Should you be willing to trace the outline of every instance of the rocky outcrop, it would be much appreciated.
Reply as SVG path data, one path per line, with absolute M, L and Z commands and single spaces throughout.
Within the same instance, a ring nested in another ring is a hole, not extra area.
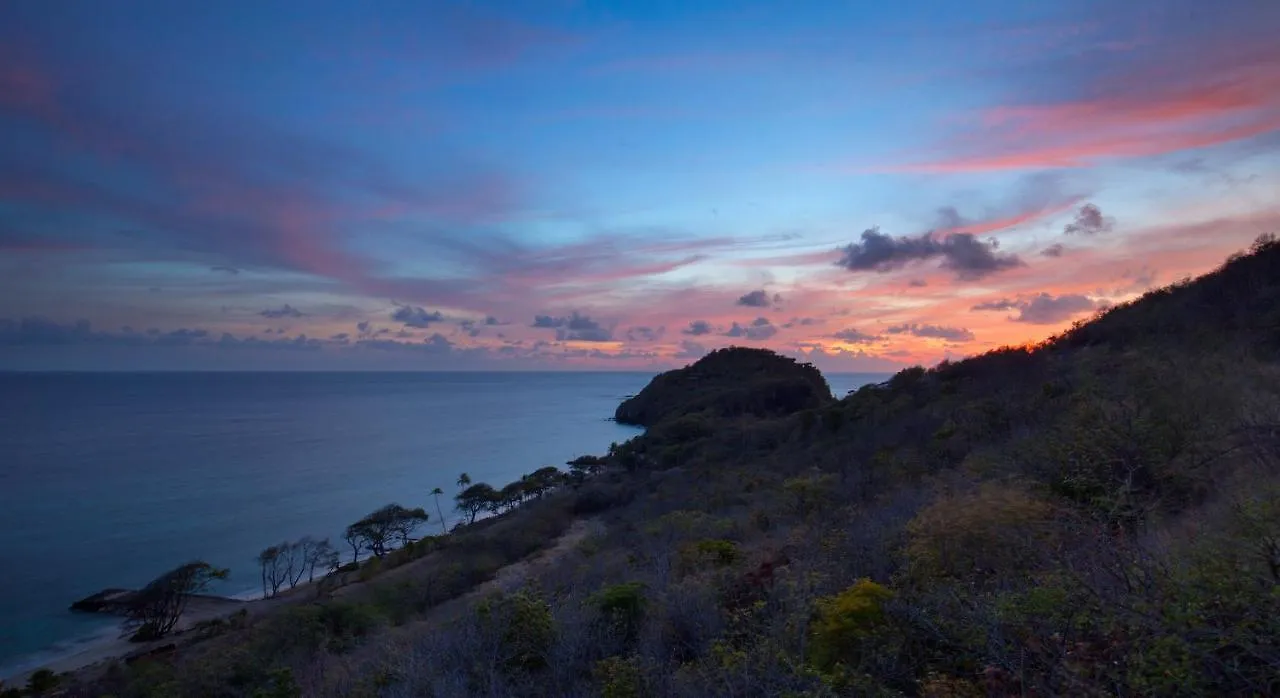
M 649 427 L 687 415 L 700 414 L 715 418 L 742 416 L 777 417 L 824 405 L 833 401 L 829 386 L 816 368 L 768 350 L 737 347 L 716 350 L 689 366 L 658 375 L 638 394 L 624 401 L 615 411 L 615 419 L 620 423 Z

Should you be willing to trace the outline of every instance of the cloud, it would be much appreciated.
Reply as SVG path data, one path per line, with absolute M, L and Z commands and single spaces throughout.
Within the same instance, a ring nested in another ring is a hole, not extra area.
M 825 324 L 825 320 L 819 318 L 805 317 L 801 317 L 799 318 L 793 318 L 782 326 L 785 328 L 804 327 Z
M 572 341 L 605 342 L 612 341 L 612 330 L 601 325 L 587 316 L 575 311 L 568 316 L 561 316 L 537 315 L 531 326 L 536 328 L 555 329 L 557 341 Z
M 287 318 L 300 318 L 306 315 L 290 305 L 286 304 L 279 308 L 269 309 L 264 309 L 259 313 L 262 317 L 274 319 Z
M 768 293 L 763 290 L 755 290 L 741 296 L 737 301 L 737 305 L 751 307 L 769 307 L 771 304 L 771 299 Z
M 967 123 L 948 112 L 952 130 L 910 164 L 880 169 L 921 172 L 961 172 L 1089 167 L 1117 159 L 1150 157 L 1253 139 L 1280 130 L 1280 52 L 1264 27 L 1274 27 L 1280 14 L 1274 2 L 1223 3 L 1211 13 L 1192 12 L 1195 2 L 1170 2 L 1179 11 L 1153 13 L 1141 3 L 1114 3 L 1092 7 L 1071 32 L 1072 47 L 1035 47 L 1033 60 L 1008 63 L 1001 72 L 1001 93 L 1011 96 L 1008 102 L 973 113 Z M 934 155 L 940 146 L 946 154 Z
M 1031 324 L 1057 324 L 1085 312 L 1100 308 L 1100 303 L 1084 295 L 1068 294 L 1056 296 L 1043 292 L 1029 298 L 1021 299 L 999 299 L 985 302 L 972 306 L 973 311 L 1018 311 L 1018 315 L 1008 318 L 1013 321 Z
M 905 334 L 925 338 L 934 338 L 957 342 L 974 340 L 975 336 L 970 330 L 963 328 L 924 324 L 909 323 L 888 327 L 885 331 L 890 334 Z
M 231 275 L 236 275 L 240 274 L 241 270 L 234 267 L 222 265 L 210 266 L 210 271 L 224 273 Z
M 391 313 L 390 318 L 395 321 L 400 322 L 409 327 L 420 328 L 428 328 L 432 322 L 442 322 L 444 318 L 440 311 L 429 312 L 420 306 L 400 305 Z
M 992 274 L 1023 265 L 1022 260 L 1015 255 L 997 253 L 996 241 L 981 242 L 970 233 L 956 233 L 939 240 L 927 233 L 914 237 L 894 237 L 881 233 L 877 226 L 862 232 L 860 243 L 851 243 L 842 249 L 842 257 L 836 264 L 851 271 L 874 271 L 882 273 L 897 270 L 911 263 L 942 257 L 942 267 L 954 271 L 958 279 L 967 280 L 980 279 Z
M 1015 321 L 1033 324 L 1053 324 L 1058 323 L 1085 312 L 1091 311 L 1097 308 L 1097 302 L 1083 295 L 1068 294 L 1055 297 L 1047 293 L 1041 293 L 1021 305 L 1021 311 Z
M 1084 204 L 1078 211 L 1072 222 L 1064 226 L 1063 233 L 1068 235 L 1075 234 L 1091 235 L 1110 231 L 1113 227 L 1114 220 L 1108 217 L 1104 217 L 1100 209 L 1092 203 Z
M 868 344 L 876 342 L 880 340 L 880 336 L 866 333 L 853 328 L 848 328 L 832 334 L 832 337 L 849 343 L 860 344 Z
M 1052 258 L 1059 258 L 1065 253 L 1065 247 L 1059 243 L 1055 243 L 1046 248 L 1043 249 L 1038 253 L 1042 256 Z
M 625 336 L 628 341 L 637 342 L 652 342 L 661 339 L 665 332 L 665 327 L 659 327 L 655 328 L 644 326 L 630 327 L 626 332 Z
M 908 286 L 915 288 L 922 288 L 928 286 L 927 280 L 923 279 L 912 279 L 908 281 Z
M 731 328 L 726 332 L 724 336 L 739 338 L 744 338 L 754 340 L 765 340 L 775 335 L 778 331 L 777 327 L 773 325 L 767 318 L 759 317 L 746 326 L 733 322 Z
M 690 322 L 687 328 L 681 330 L 682 334 L 693 336 L 700 336 L 710 334 L 715 331 L 711 324 L 704 320 L 696 320 Z
M 680 344 L 680 350 L 674 356 L 674 358 L 681 359 L 700 359 L 708 353 L 708 349 L 703 345 L 694 341 L 682 340 Z

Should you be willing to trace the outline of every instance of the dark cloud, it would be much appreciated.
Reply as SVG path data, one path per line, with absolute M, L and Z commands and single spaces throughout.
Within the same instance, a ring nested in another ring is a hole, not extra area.
M 876 342 L 880 340 L 880 336 L 866 333 L 853 328 L 849 328 L 832 334 L 832 337 L 846 342 L 858 344 L 868 344 Z
M 496 317 L 492 316 L 485 316 L 484 324 L 488 326 L 496 326 L 501 324 Z
M 1045 293 L 1041 293 L 1020 305 L 1020 313 L 1014 320 L 1020 322 L 1035 324 L 1053 324 L 1058 323 L 1085 312 L 1091 311 L 1097 308 L 1097 303 L 1086 296 L 1069 294 L 1055 297 Z
M 1065 253 L 1065 248 L 1061 243 L 1056 243 L 1038 252 L 1042 256 L 1052 258 L 1059 258 Z
M 1089 203 L 1082 206 L 1077 212 L 1072 222 L 1064 227 L 1063 232 L 1068 235 L 1075 234 L 1091 235 L 1111 231 L 1114 225 L 1114 220 L 1109 217 L 1105 217 L 1096 205 Z
M 976 338 L 970 330 L 964 328 L 934 325 L 909 323 L 886 328 L 886 332 L 890 334 L 906 334 L 918 337 L 943 339 L 949 341 L 970 341 Z
M 929 232 L 915 237 L 894 237 L 881 233 L 877 226 L 862 232 L 860 243 L 852 243 L 843 248 L 838 265 L 851 271 L 866 271 L 887 272 L 899 269 L 910 263 L 937 258 L 942 258 L 942 266 L 955 272 L 958 278 L 965 280 L 979 279 L 997 272 L 1024 265 L 1016 255 L 998 253 L 996 240 L 982 242 L 970 233 L 954 233 L 938 241 Z
M 242 340 L 224 332 L 216 342 L 208 330 L 201 328 L 182 328 L 166 331 L 154 328 L 139 332 L 130 327 L 123 327 L 117 331 L 95 331 L 88 320 L 83 319 L 70 323 L 61 323 L 41 317 L 28 317 L 18 320 L 0 319 L 0 346 L 84 346 L 175 347 L 201 346 L 223 348 L 251 343 L 259 345 L 284 347 L 297 346 L 294 339 L 261 340 L 251 337 Z
M 1072 294 L 1054 296 L 1047 293 L 1042 293 L 1025 299 L 999 299 L 985 302 L 972 306 L 973 311 L 1018 311 L 1018 315 L 1008 318 L 1013 321 L 1031 324 L 1055 324 L 1085 312 L 1098 309 L 1100 304 L 1087 296 Z
M 674 355 L 675 358 L 684 359 L 700 359 L 708 353 L 708 349 L 703 345 L 694 341 L 684 340 L 680 343 L 680 351 Z
M 575 311 L 568 316 L 560 316 L 536 315 L 532 327 L 538 328 L 555 329 L 557 341 L 574 341 L 603 342 L 612 341 L 612 330 L 603 326 L 589 317 Z
M 928 286 L 928 282 L 923 279 L 911 279 L 908 283 L 909 286 L 915 288 L 922 288 Z
M 824 322 L 826 321 L 819 318 L 802 317 L 800 318 L 793 318 L 782 326 L 785 328 L 790 328 L 800 326 L 812 326 L 826 323 Z
M 655 328 L 644 326 L 637 326 L 628 329 L 625 336 L 628 341 L 637 342 L 650 342 L 659 340 L 665 334 L 665 327 L 659 327 Z
M 755 290 L 741 296 L 737 301 L 737 305 L 751 307 L 769 307 L 771 304 L 771 299 L 768 293 L 763 290 Z
M 238 275 L 241 270 L 230 266 L 219 265 L 217 266 L 211 266 L 209 271 L 224 273 L 232 275 Z
M 444 318 L 440 311 L 429 312 L 420 306 L 400 305 L 391 313 L 390 318 L 407 326 L 417 328 L 428 328 L 432 322 L 442 322 Z
M 1018 301 L 1007 299 L 997 299 L 999 300 L 989 301 L 977 304 L 971 307 L 971 310 L 978 311 L 1006 311 L 1016 309 L 1021 306 Z
M 269 309 L 264 309 L 259 313 L 262 317 L 274 319 L 285 318 L 300 318 L 306 315 L 290 305 L 286 304 L 279 308 Z
M 755 340 L 762 340 L 767 339 L 775 335 L 778 331 L 777 327 L 773 325 L 767 318 L 762 317 L 758 317 L 749 324 L 744 326 L 734 322 L 729 330 L 725 334 L 725 336 L 739 338 L 743 338 Z
M 350 339 L 350 335 L 347 333 L 339 333 L 329 337 L 331 341 L 341 342 L 345 342 Z
M 696 320 L 690 322 L 688 327 L 680 331 L 683 334 L 693 336 L 700 336 L 710 334 L 715 331 L 710 323 L 704 320 Z

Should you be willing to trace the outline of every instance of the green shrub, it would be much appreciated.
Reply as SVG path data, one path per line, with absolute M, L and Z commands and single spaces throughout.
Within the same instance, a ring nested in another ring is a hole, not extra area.
M 787 495 L 792 509 L 796 514 L 805 517 L 822 512 L 831 506 L 836 499 L 836 477 L 831 474 L 815 474 L 807 476 L 788 479 L 783 484 L 783 488 Z
M 740 559 L 740 554 L 737 544 L 731 541 L 722 539 L 705 539 L 682 545 L 679 556 L 679 568 L 685 572 L 691 572 L 710 567 L 724 567 L 732 565 Z
M 592 673 L 600 691 L 601 698 L 641 698 L 646 695 L 644 691 L 644 677 L 636 657 L 625 658 L 614 656 L 599 661 L 594 665 Z
M 268 686 L 257 689 L 252 694 L 253 698 L 301 698 L 302 694 L 290 668 L 281 668 L 271 673 Z
M 601 614 L 608 624 L 626 638 L 633 638 L 639 627 L 647 604 L 645 584 L 638 582 L 628 582 L 605 587 L 591 597 L 590 602 Z
M 816 617 L 811 626 L 810 660 L 813 665 L 821 670 L 829 670 L 841 663 L 855 667 L 863 641 L 868 639 L 885 621 L 884 603 L 893 597 L 893 593 L 887 588 L 868 579 L 862 579 L 835 596 L 818 599 Z
M 477 607 L 477 614 L 482 626 L 494 637 L 500 652 L 497 664 L 509 673 L 539 671 L 547 666 L 547 652 L 555 643 L 555 627 L 549 604 L 537 595 L 523 591 L 510 595 L 492 597 L 481 602 Z
M 28 680 L 27 692 L 35 696 L 41 696 L 55 689 L 59 683 L 59 678 L 56 673 L 49 669 L 45 668 L 41 668 L 32 673 Z

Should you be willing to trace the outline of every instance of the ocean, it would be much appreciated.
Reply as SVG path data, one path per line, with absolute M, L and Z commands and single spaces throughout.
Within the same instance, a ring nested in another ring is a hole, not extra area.
M 424 507 L 432 517 L 423 531 L 440 530 L 431 490 L 440 486 L 446 517 L 459 473 L 499 486 L 547 464 L 560 466 L 577 455 L 598 454 L 639 432 L 609 421 L 618 402 L 646 386 L 650 373 L 0 373 L 0 655 L 0 677 L 33 668 L 116 626 L 109 618 L 69 613 L 70 602 L 107 587 L 139 587 L 165 570 L 196 558 L 231 569 L 231 576 L 213 592 L 238 595 L 259 587 L 254 556 L 266 546 L 306 535 L 329 537 L 342 550 L 340 534 L 347 524 L 388 502 Z M 835 395 L 886 377 L 875 374 L 828 374 Z

